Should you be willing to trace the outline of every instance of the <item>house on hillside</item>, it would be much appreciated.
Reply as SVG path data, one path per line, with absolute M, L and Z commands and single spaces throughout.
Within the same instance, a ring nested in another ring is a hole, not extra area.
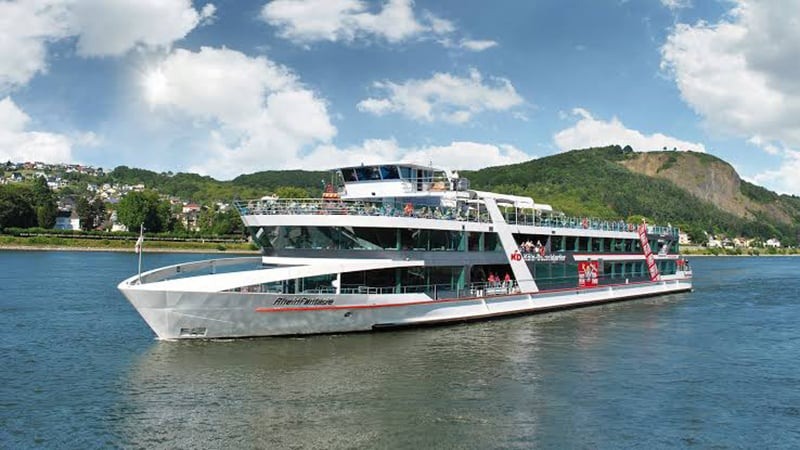
M 778 239 L 774 238 L 769 238 L 765 243 L 765 247 L 781 248 L 781 243 Z
M 129 231 L 127 227 L 123 224 L 118 221 L 117 211 L 115 210 L 111 212 L 109 219 L 111 223 L 110 231 L 115 232 L 121 232 L 119 231 L 125 232 Z
M 721 240 L 719 240 L 714 236 L 709 234 L 708 238 L 707 247 L 710 248 L 722 248 L 723 244 Z
M 80 220 L 77 213 L 74 208 L 70 209 L 59 209 L 56 219 L 56 223 L 53 229 L 64 230 L 80 230 Z
M 201 208 L 198 204 L 194 203 L 188 203 L 183 206 L 181 214 L 180 219 L 183 225 L 187 230 L 194 231 L 199 231 L 199 226 L 198 221 L 201 210 Z
M 684 232 L 679 232 L 679 244 L 682 245 L 689 245 L 691 244 L 691 240 L 689 237 L 688 233 Z

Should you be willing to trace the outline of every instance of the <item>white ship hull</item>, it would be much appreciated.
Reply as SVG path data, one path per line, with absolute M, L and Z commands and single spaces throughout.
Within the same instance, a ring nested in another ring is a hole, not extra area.
M 134 285 L 121 284 L 120 289 L 160 339 L 215 338 L 227 338 L 357 332 L 381 329 L 432 325 L 453 322 L 479 320 L 511 315 L 539 313 L 559 309 L 572 308 L 691 290 L 691 278 L 676 276 L 667 280 L 533 293 L 486 295 L 468 298 L 434 300 L 423 294 L 372 295 L 284 294 L 222 292 L 188 292 L 143 290 Z

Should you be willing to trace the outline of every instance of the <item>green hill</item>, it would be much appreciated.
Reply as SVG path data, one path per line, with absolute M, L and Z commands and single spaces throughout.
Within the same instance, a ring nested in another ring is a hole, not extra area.
M 673 223 L 696 234 L 703 230 L 737 236 L 768 238 L 777 237 L 787 244 L 795 245 L 800 219 L 800 197 L 780 196 L 763 188 L 741 181 L 730 165 L 711 155 L 687 152 L 658 152 L 638 153 L 627 147 L 611 146 L 607 147 L 572 151 L 514 165 L 495 167 L 461 174 L 471 179 L 473 188 L 531 196 L 538 202 L 547 203 L 569 215 L 588 216 L 612 219 L 641 215 L 656 223 Z
M 476 171 L 462 171 L 461 175 L 470 179 L 473 188 L 529 196 L 539 203 L 547 203 L 569 215 L 616 219 L 642 215 L 654 223 L 678 225 L 698 237 L 704 231 L 765 239 L 776 237 L 787 245 L 797 245 L 800 220 L 800 197 L 780 195 L 742 180 L 728 163 L 708 154 L 689 152 L 635 152 L 630 147 L 610 146 L 606 147 L 571 151 L 518 164 L 488 168 Z M 235 198 L 254 198 L 286 188 L 293 188 L 292 192 L 305 192 L 307 196 L 318 197 L 322 190 L 322 182 L 331 180 L 330 172 L 297 170 L 285 171 L 266 171 L 243 175 L 225 182 L 194 174 L 163 174 L 120 166 L 108 175 L 112 180 L 131 184 L 142 183 L 163 193 L 200 202 L 225 201 Z

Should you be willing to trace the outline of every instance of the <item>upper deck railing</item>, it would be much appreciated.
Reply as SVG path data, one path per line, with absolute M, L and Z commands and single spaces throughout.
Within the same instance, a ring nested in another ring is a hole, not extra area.
M 320 199 L 300 198 L 296 199 L 245 200 L 233 201 L 240 215 L 336 215 L 359 216 L 400 217 L 441 220 L 449 220 L 484 223 L 490 223 L 491 219 L 484 205 L 478 202 L 463 203 L 455 207 L 417 205 L 407 202 L 388 202 L 374 203 L 359 201 L 335 201 Z M 627 232 L 635 231 L 637 225 L 620 220 L 612 221 L 586 217 L 572 217 L 557 215 L 542 215 L 526 210 L 510 207 L 505 208 L 501 206 L 506 222 L 515 225 L 610 231 Z M 679 228 L 648 225 L 648 233 L 678 237 Z

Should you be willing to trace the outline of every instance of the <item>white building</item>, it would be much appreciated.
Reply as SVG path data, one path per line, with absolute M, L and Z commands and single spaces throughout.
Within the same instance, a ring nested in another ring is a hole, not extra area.
M 765 242 L 765 246 L 768 247 L 779 248 L 781 247 L 781 243 L 778 239 L 774 238 L 770 238 Z
M 60 210 L 57 215 L 56 222 L 54 229 L 65 230 L 80 230 L 80 220 L 75 210 L 73 209 L 71 210 Z

